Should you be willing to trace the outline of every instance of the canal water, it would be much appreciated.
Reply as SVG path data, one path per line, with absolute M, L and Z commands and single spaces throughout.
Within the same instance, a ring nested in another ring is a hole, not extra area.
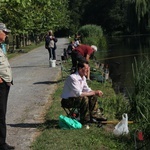
M 132 66 L 135 62 L 135 59 L 138 63 L 139 62 L 146 56 L 149 55 L 150 43 L 150 36 L 126 36 L 122 37 L 118 37 L 108 38 L 108 47 L 109 47 L 105 57 L 105 64 L 108 64 L 109 68 L 109 73 L 111 80 L 112 78 L 113 87 L 116 92 L 117 93 L 121 92 L 122 93 L 126 93 L 127 95 L 127 91 L 133 91 L 134 87 L 133 82 L 132 69 L 133 71 Z

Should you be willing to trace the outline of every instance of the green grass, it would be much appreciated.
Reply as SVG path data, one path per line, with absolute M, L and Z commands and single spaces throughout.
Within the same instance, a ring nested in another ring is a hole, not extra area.
M 126 145 L 127 138 L 125 138 L 121 140 L 113 136 L 112 132 L 109 131 L 110 130 L 112 131 L 113 127 L 112 125 L 108 125 L 101 127 L 103 128 L 98 128 L 96 124 L 92 125 L 88 131 L 84 126 L 82 129 L 72 130 L 66 130 L 60 129 L 58 125 L 59 119 L 58 119 L 60 114 L 65 115 L 65 113 L 60 104 L 60 95 L 62 90 L 63 84 L 63 82 L 62 82 L 58 84 L 58 88 L 53 96 L 53 101 L 45 117 L 46 121 L 42 127 L 41 125 L 41 134 L 36 140 L 33 144 L 32 149 L 35 150 L 45 150 L 49 149 L 56 150 L 63 150 L 61 149 L 70 150 L 77 150 L 75 149 L 84 150 L 88 150 L 86 149 L 93 150 L 99 150 L 97 149 L 103 150 L 108 149 L 113 150 L 111 149 L 117 150 L 118 148 L 123 150 Z
M 50 150 L 48 149 L 57 150 L 111 150 L 117 150 L 134 149 L 134 147 L 133 136 L 127 135 L 129 136 L 119 137 L 115 137 L 112 132 L 115 126 L 111 124 L 105 125 L 100 128 L 99 129 L 95 123 L 91 125 L 89 130 L 87 130 L 83 125 L 83 129 L 66 130 L 60 129 L 58 123 L 59 125 L 59 116 L 61 115 L 65 115 L 65 113 L 61 106 L 60 102 L 61 100 L 60 96 L 63 88 L 64 83 L 63 79 L 62 82 L 57 83 L 58 88 L 55 92 L 52 97 L 52 103 L 45 116 L 45 123 L 39 127 L 40 132 L 41 130 L 41 135 L 37 137 L 36 141 L 32 143 L 32 150 Z M 116 100 L 116 96 L 111 86 L 111 83 L 108 82 L 102 83 L 95 81 L 88 81 L 89 86 L 93 89 L 99 89 L 103 91 L 104 92 L 104 96 L 105 97 L 97 99 L 99 100 L 99 104 L 104 108 L 104 112 L 105 116 L 107 116 L 109 121 L 110 120 L 115 119 L 116 111 L 116 107 L 115 106 L 118 101 Z M 66 77 L 68 72 L 69 75 L 69 71 L 70 62 L 64 64 L 65 70 L 65 71 L 64 77 Z M 122 115 L 120 112 L 120 116 Z
M 23 54 L 21 53 L 17 52 L 21 49 L 23 50 L 23 53 L 26 53 L 40 46 L 44 45 L 44 42 L 42 42 L 38 44 L 32 43 L 31 45 L 24 47 L 22 47 L 19 49 L 17 49 L 12 53 L 8 52 L 7 55 L 8 59 L 10 59 L 17 56 Z

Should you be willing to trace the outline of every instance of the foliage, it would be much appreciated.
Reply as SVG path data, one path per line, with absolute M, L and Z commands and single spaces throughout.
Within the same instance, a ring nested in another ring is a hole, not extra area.
M 24 33 L 25 31 L 30 33 L 32 32 L 36 34 L 39 34 L 48 31 L 49 29 L 56 30 L 61 29 L 59 28 L 67 27 L 69 22 L 69 17 L 67 9 L 68 7 L 68 1 L 66 0 L 56 0 L 58 1 L 52 0 L 27 0 L 29 1 L 23 0 L 17 0 L 9 1 L 9 0 L 2 3 L 1 4 L 0 17 L 1 15 L 1 21 L 7 24 L 12 31 L 12 33 Z
M 99 48 L 106 48 L 106 40 L 103 34 L 103 30 L 102 30 L 101 26 L 93 25 L 84 25 L 86 26 L 82 26 L 80 29 L 79 27 L 78 34 L 82 36 L 81 37 L 82 43 L 90 45 L 95 45 Z
M 145 60 L 141 61 L 138 66 L 137 62 L 138 63 L 135 59 L 135 63 L 133 65 L 133 69 L 134 87 L 134 92 L 132 93 L 130 93 L 130 104 L 131 108 L 130 112 L 129 112 L 133 119 L 134 120 L 138 122 L 139 128 L 143 128 L 144 129 L 146 133 L 150 135 L 149 129 L 150 127 L 150 114 L 149 116 L 150 108 L 150 91 L 149 93 L 150 85 L 150 61 L 148 57 L 149 56 L 145 57 Z
M 36 42 L 37 42 L 39 38 L 39 41 L 43 40 L 47 31 L 51 29 L 55 32 L 60 29 L 63 28 L 68 28 L 69 24 L 69 17 L 68 4 L 68 0 L 56 0 L 58 1 L 52 0 L 6 0 L 2 2 L 0 2 L 1 9 L 0 10 L 0 22 L 4 22 L 11 31 L 12 37 L 13 35 L 13 40 L 9 42 L 14 44 L 13 45 L 13 52 L 15 46 L 16 44 L 16 48 L 19 48 L 23 46 L 21 45 L 25 45 L 25 39 L 28 40 Z
M 115 32 L 120 33 L 146 33 L 150 25 L 149 22 L 150 4 L 150 0 L 128 0 L 124 1 L 116 0 L 85 0 L 54 0 L 1 0 L 0 5 L 1 8 L 0 13 L 0 21 L 5 23 L 10 27 L 12 31 L 16 34 L 31 32 L 38 34 L 44 33 L 48 30 L 51 29 L 55 31 L 62 30 L 66 32 L 71 35 L 77 32 L 80 26 L 83 26 L 87 24 L 95 24 L 102 27 L 105 33 L 110 35 Z
M 71 13 L 76 15 L 70 15 L 73 16 L 70 20 L 74 20 L 73 23 L 75 22 L 79 27 L 79 25 L 83 26 L 87 24 L 95 24 L 101 26 L 104 30 L 105 33 L 110 35 L 114 32 L 119 31 L 119 33 L 123 34 L 134 33 L 146 33 L 147 29 L 148 26 L 149 28 L 149 21 L 150 5 L 150 1 L 148 0 L 128 0 L 124 1 L 116 0 L 93 0 L 95 1 L 90 0 L 86 1 L 86 2 L 82 0 L 78 1 L 78 5 L 77 6 L 75 0 L 70 1 L 70 3 L 72 7 L 68 8 L 73 12 Z M 75 3 L 75 8 L 74 6 Z

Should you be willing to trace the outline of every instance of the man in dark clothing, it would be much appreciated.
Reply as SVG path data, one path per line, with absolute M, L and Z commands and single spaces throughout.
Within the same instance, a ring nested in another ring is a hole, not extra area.
M 15 147 L 13 146 L 8 145 L 6 142 L 6 117 L 7 105 L 9 90 L 12 83 L 12 75 L 11 68 L 10 66 L 7 58 L 3 52 L 1 48 L 0 49 L 0 150 L 6 150 L 15 149 Z M 11 31 L 7 29 L 4 23 L 0 23 L 0 43 L 4 42 L 6 37 L 6 34 L 10 32 Z

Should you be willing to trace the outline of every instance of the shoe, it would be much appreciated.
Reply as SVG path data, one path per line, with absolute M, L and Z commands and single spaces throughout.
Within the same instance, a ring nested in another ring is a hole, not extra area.
M 6 147 L 10 150 L 16 149 L 15 148 L 15 146 L 8 145 L 6 142 Z
M 107 118 L 103 116 L 99 118 L 96 118 L 96 119 L 98 122 L 103 121 L 107 121 Z
M 90 121 L 90 123 L 98 123 L 97 119 L 93 118 L 91 118 Z

